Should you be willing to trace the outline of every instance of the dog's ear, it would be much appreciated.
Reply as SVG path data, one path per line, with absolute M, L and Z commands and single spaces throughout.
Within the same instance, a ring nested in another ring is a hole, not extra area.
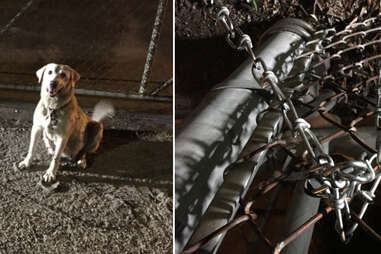
M 46 69 L 46 65 L 40 68 L 40 69 L 36 71 L 36 75 L 38 79 L 38 82 L 41 83 L 45 69 Z
M 71 79 L 73 83 L 73 86 L 80 78 L 80 74 L 75 70 L 69 66 L 66 67 L 70 70 L 71 78 Z

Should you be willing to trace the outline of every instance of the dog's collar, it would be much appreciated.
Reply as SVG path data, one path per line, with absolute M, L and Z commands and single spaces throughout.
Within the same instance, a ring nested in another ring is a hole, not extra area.
M 66 107 L 71 101 L 71 98 L 64 103 L 64 104 L 57 108 L 55 108 L 47 107 L 48 111 L 48 114 L 50 118 L 50 124 L 54 129 L 57 126 L 58 122 L 57 111 L 62 109 Z
M 51 127 L 55 128 L 57 126 L 58 122 L 57 115 L 57 110 L 59 109 L 53 109 L 48 107 L 48 111 L 50 119 L 50 123 Z
M 49 112 L 53 111 L 57 111 L 57 110 L 65 108 L 71 101 L 71 98 L 68 100 L 63 104 L 56 108 L 52 108 L 48 106 L 47 109 L 48 107 Z

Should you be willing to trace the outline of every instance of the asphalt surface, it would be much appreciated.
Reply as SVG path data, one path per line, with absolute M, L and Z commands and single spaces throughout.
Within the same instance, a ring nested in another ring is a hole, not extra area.
M 50 160 L 42 141 L 38 143 L 37 153 L 32 168 L 24 171 L 15 171 L 13 165 L 26 155 L 31 126 L 31 122 L 17 117 L 21 112 L 13 112 L 14 118 L 1 116 L 0 121 L 0 199 L 0 253 L 171 253 L 172 249 L 172 145 L 170 136 L 148 132 L 135 132 L 111 129 L 106 129 L 100 149 L 95 155 L 89 158 L 89 167 L 82 171 L 62 165 L 57 178 L 60 184 L 55 190 L 47 192 L 38 184 Z

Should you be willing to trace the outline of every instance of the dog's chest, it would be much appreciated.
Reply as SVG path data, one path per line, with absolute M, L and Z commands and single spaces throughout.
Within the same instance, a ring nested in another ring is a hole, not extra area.
M 66 120 L 65 118 L 65 114 L 64 110 L 60 109 L 49 109 L 48 107 L 44 113 L 44 129 L 48 135 L 49 139 L 54 139 L 54 135 L 61 135 L 65 125 Z

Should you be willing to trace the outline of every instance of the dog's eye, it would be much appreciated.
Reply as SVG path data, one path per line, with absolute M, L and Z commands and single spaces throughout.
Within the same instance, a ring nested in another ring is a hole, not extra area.
M 59 75 L 63 78 L 66 78 L 66 74 L 63 72 Z
M 48 73 L 50 76 L 52 73 L 51 69 Z

